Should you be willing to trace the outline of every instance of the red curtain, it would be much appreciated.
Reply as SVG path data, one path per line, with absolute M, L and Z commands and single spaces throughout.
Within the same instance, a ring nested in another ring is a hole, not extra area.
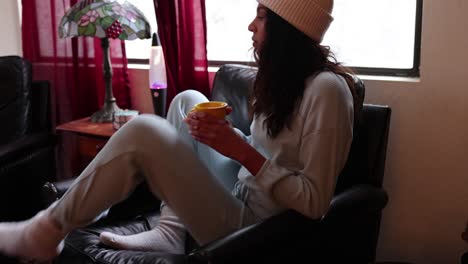
M 99 38 L 84 37 L 60 39 L 58 35 L 58 26 L 62 17 L 69 8 L 77 2 L 77 0 L 22 0 L 22 34 L 23 56 L 33 63 L 33 80 L 49 80 L 51 84 L 53 105 L 52 112 L 54 125 L 89 116 L 103 105 L 104 100 L 103 53 Z M 110 40 L 110 54 L 113 71 L 113 92 L 121 109 L 130 108 L 130 95 L 124 42 L 117 40 Z M 75 175 L 68 175 L 76 164 L 76 144 L 66 139 L 63 143 L 59 152 L 63 151 L 68 153 L 59 153 L 58 157 L 62 157 L 64 161 L 59 161 L 58 165 L 65 165 L 64 170 L 58 174 L 60 179 Z
M 171 99 L 179 92 L 189 89 L 194 89 L 199 91 L 208 96 L 210 95 L 210 90 L 208 73 L 207 66 L 208 68 L 206 45 L 206 30 L 205 7 L 205 0 L 154 0 L 155 7 L 158 26 L 158 32 L 165 55 L 168 80 L 168 106 Z

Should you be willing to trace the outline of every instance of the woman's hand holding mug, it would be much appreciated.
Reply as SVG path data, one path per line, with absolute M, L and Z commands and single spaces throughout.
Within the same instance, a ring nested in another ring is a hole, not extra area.
M 189 125 L 189 132 L 195 140 L 207 145 L 224 155 L 231 158 L 236 159 L 236 154 L 238 154 L 240 145 L 245 143 L 243 139 L 237 134 L 229 121 L 225 120 L 224 117 L 232 112 L 232 108 L 225 103 L 221 102 L 209 102 L 196 105 L 188 114 L 186 119 L 184 121 Z

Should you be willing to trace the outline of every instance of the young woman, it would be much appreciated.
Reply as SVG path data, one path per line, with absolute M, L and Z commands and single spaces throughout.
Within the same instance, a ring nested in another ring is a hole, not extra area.
M 101 242 L 116 248 L 183 253 L 186 229 L 201 245 L 242 227 L 254 223 L 288 209 L 293 209 L 311 218 L 320 218 L 327 212 L 334 191 L 336 180 L 346 161 L 351 144 L 354 116 L 352 79 L 332 57 L 328 48 L 319 45 L 331 22 L 333 0 L 258 0 L 257 15 L 249 26 L 258 65 L 258 71 L 252 95 L 252 107 L 253 119 L 250 137 L 246 137 L 224 120 L 219 120 L 204 113 L 187 113 L 195 104 L 208 100 L 197 91 L 187 91 L 176 96 L 169 109 L 167 121 L 155 116 L 143 115 L 134 119 L 120 129 L 76 180 L 67 193 L 57 202 L 31 219 L 23 222 L 0 224 L 0 252 L 7 255 L 43 260 L 52 258 L 61 252 L 64 237 L 72 230 L 92 223 L 101 212 L 125 198 L 141 181 L 147 181 L 153 193 L 162 200 L 160 222 L 153 230 L 129 236 L 121 236 L 110 233 L 101 233 Z M 233 189 L 228 178 L 235 174 L 238 180 Z M 234 163 L 243 165 L 239 171 Z

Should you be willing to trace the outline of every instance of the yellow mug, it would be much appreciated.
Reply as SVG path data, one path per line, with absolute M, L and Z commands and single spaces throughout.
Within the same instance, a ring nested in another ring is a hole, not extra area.
M 224 119 L 227 113 L 227 108 L 228 104 L 224 102 L 216 101 L 208 101 L 210 102 L 205 102 L 197 104 L 192 108 L 190 112 L 204 112 L 208 114 L 212 115 L 220 119 Z

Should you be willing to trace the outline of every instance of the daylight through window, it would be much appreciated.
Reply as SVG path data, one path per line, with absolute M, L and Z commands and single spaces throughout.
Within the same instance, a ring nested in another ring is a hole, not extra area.
M 326 35 L 322 44 L 329 45 L 339 61 L 348 66 L 356 68 L 362 73 L 396 75 L 418 75 L 419 60 L 420 28 L 422 0 L 335 0 L 333 14 L 335 19 Z M 237 0 L 206 0 L 207 30 L 207 47 L 209 64 L 222 64 L 228 62 L 248 62 L 253 61 L 251 34 L 247 29 L 248 25 L 255 16 L 257 1 Z M 135 59 L 147 59 L 149 55 L 150 40 L 126 41 L 127 49 L 127 57 Z M 153 1 L 143 0 L 130 0 L 144 12 L 152 24 L 153 31 L 157 31 Z

